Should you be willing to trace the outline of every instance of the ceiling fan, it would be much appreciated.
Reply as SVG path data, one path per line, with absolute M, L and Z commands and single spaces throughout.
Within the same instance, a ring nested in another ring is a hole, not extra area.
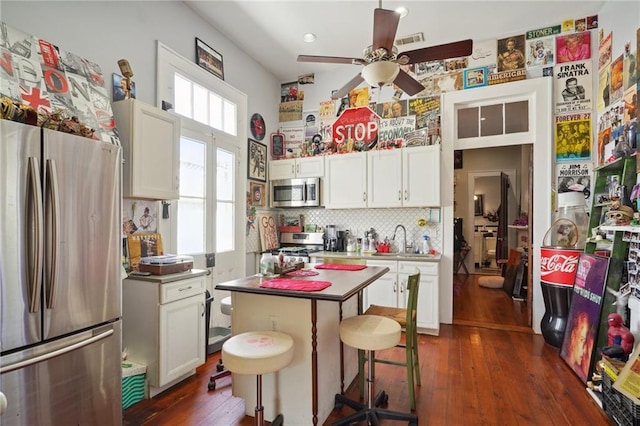
M 361 58 L 326 56 L 298 55 L 297 62 L 335 63 L 364 65 L 362 71 L 340 89 L 331 96 L 334 100 L 345 96 L 364 81 L 373 86 L 381 87 L 392 82 L 398 86 L 406 93 L 412 96 L 424 90 L 423 85 L 401 69 L 400 65 L 420 63 L 455 57 L 469 56 L 472 52 L 472 40 L 470 39 L 398 53 L 398 49 L 393 45 L 400 18 L 400 14 L 392 10 L 382 9 L 382 0 L 380 0 L 379 5 L 374 11 L 373 44 L 365 49 Z

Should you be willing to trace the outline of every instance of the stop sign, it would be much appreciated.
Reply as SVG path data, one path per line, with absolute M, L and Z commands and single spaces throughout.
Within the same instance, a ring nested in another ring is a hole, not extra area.
M 372 110 L 368 107 L 347 108 L 336 120 L 332 126 L 332 134 L 334 142 L 339 145 L 346 142 L 351 139 L 355 142 L 364 142 L 368 148 L 375 146 L 377 139 L 380 117 Z

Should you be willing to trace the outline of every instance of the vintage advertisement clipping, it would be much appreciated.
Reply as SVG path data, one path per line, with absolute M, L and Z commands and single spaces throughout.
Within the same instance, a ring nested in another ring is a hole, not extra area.
M 439 127 L 438 123 L 440 107 L 440 97 L 422 97 L 424 98 L 408 99 L 408 109 L 410 115 L 415 115 L 416 119 L 416 129 L 428 127 L 430 128 Z
M 593 83 L 592 61 L 583 61 L 556 65 L 554 69 L 555 87 L 555 99 L 556 113 L 561 113 L 588 110 L 592 110 L 592 91 Z
M 556 124 L 555 122 L 556 157 L 556 161 L 563 161 L 579 159 L 589 159 L 591 155 L 592 138 L 591 133 L 591 112 L 582 112 L 582 113 L 559 115 L 555 116 Z
M 415 130 L 416 118 L 415 116 L 406 116 L 402 117 L 385 119 L 380 119 L 380 127 L 378 133 L 378 146 L 380 149 L 396 147 L 401 147 L 404 140 L 405 134 Z

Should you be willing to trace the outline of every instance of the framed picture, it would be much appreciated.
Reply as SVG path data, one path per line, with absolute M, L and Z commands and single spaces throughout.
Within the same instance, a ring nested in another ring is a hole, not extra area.
M 463 85 L 464 89 L 486 86 L 487 82 L 488 67 L 479 67 L 475 68 L 465 69 L 463 73 Z
M 251 205 L 257 207 L 265 207 L 266 203 L 265 183 L 257 182 L 253 181 L 249 181 L 250 193 Z
M 266 172 L 267 150 L 267 146 L 253 139 L 249 139 L 248 156 L 248 178 L 251 179 L 266 182 Z
M 484 214 L 483 194 L 477 194 L 475 195 L 474 196 L 474 215 L 477 216 L 483 216 Z
M 196 63 L 201 67 L 223 80 L 224 80 L 223 59 L 222 55 L 198 38 L 195 39 L 196 51 Z
M 130 84 L 131 84 L 130 93 L 127 93 L 127 82 L 125 78 L 117 73 L 113 73 L 112 78 L 113 91 L 112 94 L 114 102 L 130 98 L 135 100 L 136 96 L 135 82 L 131 81 Z
M 284 134 L 277 132 L 273 132 L 275 133 L 271 133 L 270 140 L 271 138 L 271 151 L 272 159 L 280 159 L 286 157 Z

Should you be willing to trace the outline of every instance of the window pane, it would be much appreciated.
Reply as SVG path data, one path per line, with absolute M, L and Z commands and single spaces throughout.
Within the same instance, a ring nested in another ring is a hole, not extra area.
M 528 115 L 528 101 L 521 101 L 517 102 L 505 103 L 505 133 L 510 134 L 508 133 L 528 132 L 529 128 Z
M 178 74 L 175 74 L 174 83 L 174 109 L 176 113 L 191 118 L 192 116 L 192 105 L 191 82 Z
M 178 237 L 177 246 L 179 254 L 193 254 L 204 253 L 205 244 L 204 199 L 194 199 L 181 197 L 178 202 L 178 226 L 177 233 Z
M 182 136 L 180 146 L 180 196 L 187 196 L 205 198 L 205 172 L 206 148 L 205 144 Z
M 503 135 L 503 104 L 497 104 L 495 105 L 490 105 L 481 107 L 481 127 L 480 136 Z
M 230 152 L 219 149 L 217 151 L 217 176 L 216 183 L 217 199 L 220 201 L 234 201 L 234 155 Z
M 210 110 L 209 112 L 210 126 L 217 129 L 222 129 L 222 98 L 216 94 L 210 93 L 209 96 L 209 102 Z
M 208 107 L 207 102 L 208 94 L 208 90 L 201 86 L 194 84 L 194 100 L 193 105 L 194 111 L 193 118 L 197 121 L 204 124 L 208 125 Z
M 226 202 L 218 202 L 216 212 L 216 251 L 219 252 L 232 251 L 234 248 L 234 227 L 235 227 L 233 211 L 234 204 Z
M 222 130 L 232 135 L 237 135 L 237 124 L 236 105 L 226 100 L 224 102 L 224 127 Z
M 479 130 L 478 119 L 479 112 L 477 106 L 472 108 L 466 108 L 458 110 L 458 138 L 461 139 L 465 138 L 478 137 Z

